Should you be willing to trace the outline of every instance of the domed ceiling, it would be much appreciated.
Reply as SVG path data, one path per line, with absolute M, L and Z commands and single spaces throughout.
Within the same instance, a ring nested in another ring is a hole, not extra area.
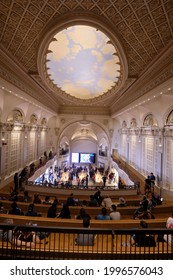
M 66 1 L 48 0 L 0 0 L 0 78 L 12 84 L 18 89 L 26 93 L 27 95 L 56 113 L 63 114 L 90 114 L 112 116 L 150 92 L 161 84 L 173 78 L 173 22 L 172 18 L 173 12 L 173 0 L 96 0 L 70 0 Z
M 77 98 L 84 99 L 88 99 L 96 97 L 103 94 L 115 86 L 118 82 L 120 78 L 120 60 L 116 49 L 111 43 L 109 38 L 102 32 L 90 26 L 78 25 L 68 28 L 56 34 L 52 40 L 48 47 L 48 53 L 46 57 L 46 67 L 48 75 L 52 82 L 68 94 Z

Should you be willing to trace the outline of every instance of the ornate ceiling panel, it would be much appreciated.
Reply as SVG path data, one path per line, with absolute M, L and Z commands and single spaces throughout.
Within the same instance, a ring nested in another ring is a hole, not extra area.
M 125 106 L 135 99 L 128 90 L 136 82 L 138 86 L 137 97 L 145 93 L 139 85 L 139 80 L 153 65 L 156 61 L 161 60 L 163 54 L 168 52 L 169 48 L 173 45 L 173 0 L 118 0 L 114 1 L 110 0 L 63 0 L 59 1 L 55 0 L 0 0 L 0 45 L 2 50 L 27 74 L 31 81 L 39 86 L 43 93 L 42 102 L 47 103 L 47 97 L 51 95 L 51 99 L 57 104 L 57 109 L 61 105 L 65 111 L 65 105 L 72 106 L 77 105 L 79 99 L 75 98 L 68 98 L 68 95 L 59 91 L 57 92 L 47 86 L 41 76 L 38 67 L 38 53 L 42 40 L 47 32 L 64 20 L 82 16 L 95 18 L 101 22 L 104 30 L 110 29 L 112 35 L 119 39 L 120 45 L 119 47 L 126 58 L 127 66 L 124 62 L 124 70 L 127 74 L 123 87 L 116 91 L 113 89 L 101 97 L 85 102 L 79 101 L 79 107 L 83 106 L 98 107 L 96 106 L 107 107 L 111 111 L 115 111 L 120 106 Z M 173 62 L 168 53 L 170 60 L 165 67 L 167 72 L 165 79 L 172 77 L 172 73 L 168 71 L 168 64 Z M 149 76 L 143 83 L 151 84 Z M 158 80 L 159 78 L 159 73 L 155 73 Z M 54 108 L 51 100 L 50 107 Z M 163 70 L 161 62 L 159 67 Z M 152 76 L 152 82 L 156 77 Z
M 76 122 L 74 123 L 70 123 L 65 127 L 63 127 L 61 136 L 61 140 L 64 136 L 71 140 L 79 139 L 80 138 L 87 139 L 91 138 L 94 140 L 99 142 L 102 138 L 105 139 L 107 140 L 105 141 L 109 141 L 107 135 L 110 133 L 102 128 L 102 126 L 92 122 L 88 122 L 88 124 L 82 124 L 82 122 Z

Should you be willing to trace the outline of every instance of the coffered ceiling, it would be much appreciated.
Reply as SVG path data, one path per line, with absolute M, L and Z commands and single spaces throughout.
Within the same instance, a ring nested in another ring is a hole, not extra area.
M 60 113 L 82 113 L 86 112 L 102 114 L 113 114 L 135 100 L 173 76 L 173 0 L 167 0 L 60 0 L 0 0 L 0 77 L 8 81 L 24 91 L 28 94 L 44 104 L 50 109 Z M 70 95 L 52 82 L 46 74 L 46 66 L 45 61 L 48 46 L 55 34 L 74 25 L 87 25 L 101 31 L 110 38 L 110 43 L 116 47 L 121 66 L 121 80 L 118 86 L 113 86 L 103 93 L 92 98 L 85 99 L 78 95 Z

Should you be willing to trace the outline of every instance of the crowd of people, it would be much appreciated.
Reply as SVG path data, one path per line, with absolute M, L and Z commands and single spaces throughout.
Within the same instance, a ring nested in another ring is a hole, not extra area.
M 109 195 L 102 195 L 101 189 L 97 189 L 93 194 L 89 195 L 87 200 L 81 201 L 71 193 L 63 204 L 59 201 L 57 197 L 52 198 L 47 194 L 44 199 L 40 197 L 40 194 L 36 193 L 33 198 L 29 195 L 28 191 L 23 191 L 23 198 L 20 197 L 20 201 L 30 203 L 28 209 L 26 213 L 21 209 L 17 206 L 18 198 L 18 192 L 12 192 L 9 198 L 10 201 L 12 201 L 11 208 L 8 212 L 5 208 L 4 210 L 3 202 L 0 203 L 0 213 L 7 213 L 17 215 L 35 216 L 39 216 L 42 214 L 35 212 L 35 205 L 40 204 L 50 205 L 49 209 L 47 213 L 47 217 L 53 218 L 57 217 L 66 218 L 71 218 L 69 207 L 72 206 L 81 206 L 81 211 L 85 210 L 86 213 L 88 207 L 102 207 L 101 212 L 99 216 L 95 217 L 97 219 L 117 219 L 117 220 L 121 219 L 121 213 L 120 215 L 121 210 L 117 211 L 117 207 L 120 209 L 128 205 L 123 197 L 119 197 L 119 202 L 115 204 L 112 199 Z M 132 219 L 154 219 L 153 210 L 157 205 L 161 205 L 162 201 L 159 195 L 154 195 L 153 192 L 150 198 L 144 195 L 142 199 L 139 203 L 135 210 Z M 57 205 L 62 205 L 62 213 L 57 213 Z M 109 216 L 106 212 L 110 212 Z
M 89 164 L 88 166 L 75 166 L 75 165 L 68 167 L 57 167 L 57 166 L 48 168 L 45 173 L 40 176 L 40 177 L 36 179 L 34 183 L 46 186 L 50 186 L 55 187 L 60 186 L 64 188 L 69 188 L 73 186 L 77 186 L 79 188 L 86 188 L 86 189 L 91 186 L 97 186 L 97 185 L 103 188 L 107 187 L 108 186 L 117 187 L 118 185 L 118 179 L 121 183 L 121 178 L 118 178 L 116 174 L 114 173 L 112 169 L 108 168 L 105 171 L 104 168 Z
M 29 203 L 28 208 L 29 209 L 25 212 L 17 206 L 18 198 L 18 192 L 16 191 L 18 188 L 17 178 L 16 180 L 17 175 L 15 173 L 14 186 L 14 190 L 11 194 L 9 200 L 12 201 L 10 210 L 6 210 L 3 205 L 3 201 L 0 202 L 0 213 L 15 215 L 24 215 L 30 217 L 39 216 L 43 215 L 35 210 L 35 205 L 42 204 L 49 205 L 47 213 L 47 218 L 52 218 L 71 219 L 72 215 L 70 209 L 71 206 L 81 206 L 79 209 L 79 213 L 74 217 L 83 221 L 84 228 L 89 228 L 91 219 L 102 220 L 121 220 L 121 207 L 126 207 L 127 205 L 125 199 L 122 197 L 119 198 L 119 203 L 115 204 L 109 195 L 103 196 L 100 188 L 94 193 L 88 197 L 88 200 L 79 201 L 79 199 L 75 197 L 73 193 L 68 196 L 65 203 L 61 204 L 56 196 L 52 200 L 49 195 L 45 196 L 44 200 L 41 199 L 39 194 L 35 194 L 33 200 L 27 191 L 23 191 L 23 202 Z M 155 194 L 154 188 L 155 184 L 155 177 L 152 172 L 145 180 L 145 192 L 141 201 L 136 209 L 132 218 L 141 220 L 140 225 L 141 228 L 147 228 L 148 226 L 145 220 L 150 219 L 154 219 L 153 210 L 157 205 L 162 205 L 162 200 L 159 194 Z M 16 244 L 24 244 L 21 242 L 27 242 L 35 244 L 41 242 L 39 237 L 33 232 L 29 234 L 30 233 L 21 233 L 17 235 L 16 233 Z M 152 242 L 152 238 L 153 237 L 149 236 L 149 241 L 144 233 L 143 237 L 136 234 L 131 237 L 130 243 L 133 247 L 136 244 L 142 244 L 143 240 L 145 240 L 145 242 Z M 87 207 L 100 207 L 100 212 L 97 216 L 91 217 L 87 212 Z M 172 245 L 172 234 L 163 236 L 163 242 L 167 242 Z M 173 228 L 173 213 L 171 217 L 168 218 L 166 226 L 168 228 Z M 76 238 L 76 244 L 81 244 L 80 234 Z M 90 242 L 93 244 L 95 237 L 91 235 Z M 61 210 L 57 209 L 58 204 L 62 206 Z M 25 172 L 23 170 L 23 176 L 25 176 Z M 80 172 L 83 170 L 77 170 Z M 117 207 L 119 208 L 117 211 Z

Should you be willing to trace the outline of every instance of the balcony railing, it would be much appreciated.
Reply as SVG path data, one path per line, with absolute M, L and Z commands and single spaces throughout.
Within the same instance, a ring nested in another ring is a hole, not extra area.
M 96 260 L 101 259 L 107 259 L 130 260 L 134 259 L 141 260 L 148 260 L 152 259 L 159 260 L 169 260 L 173 259 L 173 242 L 172 245 L 162 240 L 163 236 L 166 235 L 172 238 L 173 234 L 173 230 L 163 229 L 118 229 L 113 231 L 109 229 L 68 228 L 48 227 L 26 226 L 20 226 L 0 224 L 1 235 L 0 248 L 0 259 L 75 259 L 79 259 L 83 260 L 92 259 Z M 24 230 L 26 232 L 35 232 L 41 239 L 38 244 L 27 243 L 23 244 L 17 244 L 15 238 L 16 232 L 20 232 Z M 155 242 L 154 246 L 151 244 L 145 244 L 141 247 L 136 246 L 131 246 L 130 241 L 132 234 L 151 235 L 154 237 Z M 90 238 L 93 237 L 93 244 L 90 243 Z M 79 239 L 81 243 L 79 244 Z

